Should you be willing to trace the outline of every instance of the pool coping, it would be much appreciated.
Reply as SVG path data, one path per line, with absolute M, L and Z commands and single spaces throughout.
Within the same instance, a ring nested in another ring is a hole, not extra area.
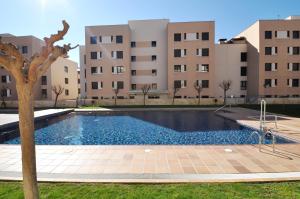
M 115 174 L 117 173 L 109 173 L 101 174 L 97 173 L 93 174 L 87 174 L 81 173 L 77 174 L 57 173 L 50 173 L 38 172 L 37 177 L 39 182 L 91 182 L 114 183 L 177 183 L 192 182 L 196 183 L 205 182 L 259 182 L 282 181 L 296 181 L 300 180 L 300 172 L 292 172 L 270 173 L 254 173 L 232 174 L 180 174 L 158 173 L 143 173 L 139 174 L 123 173 Z M 0 171 L 0 180 L 18 181 L 22 180 L 22 172 Z

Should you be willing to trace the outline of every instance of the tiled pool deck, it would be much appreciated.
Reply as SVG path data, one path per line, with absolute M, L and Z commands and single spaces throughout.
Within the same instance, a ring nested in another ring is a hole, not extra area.
M 256 146 L 248 145 L 207 145 L 171 146 L 167 145 L 157 146 L 150 145 L 132 146 L 37 146 L 37 163 L 38 177 L 40 181 L 69 181 L 92 182 L 142 182 L 146 183 L 157 182 L 204 182 L 227 181 L 265 181 L 288 180 L 300 180 L 300 144 L 284 144 L 280 145 L 276 145 L 276 152 L 272 154 L 272 148 L 264 145 L 261 153 Z M 19 145 L 0 145 L 0 179 L 11 180 L 21 180 L 21 157 Z M 256 114 L 258 112 L 246 109 L 232 108 L 230 113 L 225 113 L 221 112 L 218 114 L 241 122 L 245 122 L 251 126 L 257 125 L 257 121 L 253 122 L 245 116 Z M 279 120 L 278 125 L 285 132 L 296 132 L 292 134 L 298 139 L 297 134 L 300 128 L 300 124 L 297 118 L 289 118 L 289 120 Z M 289 128 L 296 129 L 296 131 L 285 131 Z

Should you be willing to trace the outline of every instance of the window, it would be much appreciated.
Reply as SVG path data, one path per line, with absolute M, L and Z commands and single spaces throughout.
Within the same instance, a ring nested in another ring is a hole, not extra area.
M 241 52 L 241 62 L 247 62 L 247 52 Z
M 197 64 L 197 71 L 200 72 L 209 72 L 209 64 Z
M 267 87 L 271 87 L 271 79 L 265 79 L 264 87 L 267 88 Z
M 202 40 L 209 40 L 209 32 L 202 32 Z
M 265 47 L 265 55 L 273 55 L 277 54 L 277 47 Z
M 290 37 L 290 31 L 275 31 L 275 37 L 279 39 L 286 39 Z
M 121 35 L 117 35 L 116 38 L 116 43 L 120 43 L 118 44 L 123 43 L 123 36 Z
M 68 96 L 69 94 L 69 90 L 67 89 L 65 89 L 65 95 Z
M 136 90 L 136 84 L 131 84 L 131 90 Z
M 247 76 L 247 67 L 242 66 L 241 68 L 240 75 L 243 76 Z
M 181 57 L 181 49 L 174 49 L 174 57 Z
M 97 44 L 97 37 L 95 36 L 91 36 L 90 39 L 90 44 Z
M 152 69 L 152 75 L 155 76 L 157 75 L 157 70 L 156 69 Z
M 134 48 L 136 47 L 136 42 L 132 41 L 131 43 L 131 47 Z
M 136 62 L 136 56 L 131 56 L 131 62 Z
M 91 74 L 99 74 L 103 73 L 103 71 L 102 66 L 98 67 L 91 67 Z
M 91 59 L 97 59 L 97 52 L 92 52 L 90 53 Z
M 68 66 L 64 66 L 64 70 L 67 74 L 68 72 Z
M 99 42 L 102 43 L 102 36 L 99 36 Z
M 299 87 L 299 79 L 292 79 L 292 87 Z
M 117 51 L 117 57 L 116 55 L 117 59 L 123 59 L 123 51 Z
M 11 81 L 11 76 L 9 75 L 4 75 L 1 77 L 2 81 L 1 79 L 2 83 L 10 83 Z
M 300 31 L 293 31 L 293 39 L 299 39 L 300 37 Z
M 22 54 L 27 54 L 28 52 L 28 46 L 22 46 Z
M 266 88 L 271 87 L 276 87 L 277 85 L 277 79 L 265 79 L 264 87 Z
M 84 55 L 84 64 L 86 64 L 86 55 Z
M 41 92 L 42 98 L 47 98 L 47 89 L 41 89 Z
M 265 31 L 265 39 L 272 39 L 272 31 Z
M 118 82 L 113 81 L 112 83 L 112 87 L 115 89 L 123 89 L 124 87 L 124 82 L 122 81 L 116 81 Z
M 247 90 L 247 81 L 241 81 L 240 84 L 240 90 Z
M 174 33 L 174 41 L 178 42 L 181 41 L 181 33 Z
M 94 90 L 98 89 L 98 82 L 91 82 L 92 86 L 93 91 Z
M 209 80 L 202 80 L 202 88 L 209 88 Z
M 181 72 L 181 65 L 174 65 L 174 72 Z
M 187 85 L 187 81 L 185 80 L 175 80 L 174 83 L 174 88 L 185 88 Z
M 136 70 L 131 70 L 131 74 L 132 76 L 136 76 Z
M 153 89 L 151 90 L 156 90 L 157 88 L 157 84 L 156 83 L 152 83 L 151 88 Z
M 300 63 L 292 63 L 292 65 L 291 70 L 294 71 L 299 71 L 300 69 Z
M 300 47 L 293 47 L 293 50 L 292 54 L 295 55 L 299 55 L 300 53 Z
M 69 83 L 68 78 L 65 78 L 65 84 L 68 84 Z
M 124 66 L 113 66 L 112 69 L 112 73 L 115 74 L 119 74 L 124 73 Z
M 152 61 L 156 61 L 157 58 L 156 55 L 152 55 Z
M 271 71 L 272 69 L 272 63 L 265 63 L 265 71 Z
M 202 56 L 209 56 L 209 49 L 207 48 L 203 48 L 202 51 Z
M 157 43 L 156 41 L 152 41 L 151 44 L 152 47 L 156 47 Z
M 187 69 L 186 65 L 174 65 L 174 72 L 185 72 Z
M 47 76 L 42 76 L 41 79 L 41 85 L 47 85 Z

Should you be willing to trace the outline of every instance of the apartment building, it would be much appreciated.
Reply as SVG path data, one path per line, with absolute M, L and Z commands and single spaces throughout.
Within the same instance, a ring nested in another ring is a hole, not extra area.
M 215 82 L 213 81 L 215 69 L 215 46 L 214 42 L 215 34 L 215 26 L 213 21 L 209 21 L 207 22 L 191 22 L 169 23 L 168 26 L 168 88 L 170 96 L 175 94 L 176 98 L 192 98 L 197 97 L 197 93 L 194 87 L 195 85 L 199 85 L 203 87 L 202 96 L 204 98 L 214 97 L 214 86 Z M 178 92 L 174 93 L 175 89 Z
M 86 80 L 86 94 L 88 98 L 97 99 L 108 99 L 115 98 L 117 93 L 118 98 L 128 98 L 131 84 L 130 79 L 130 65 L 131 49 L 129 45 L 131 40 L 129 26 L 127 25 L 112 25 L 110 26 L 89 26 L 85 28 L 85 40 L 86 66 L 85 70 Z
M 214 90 L 215 92 L 215 97 L 221 98 L 224 94 L 222 88 L 220 88 L 220 84 L 224 81 L 231 81 L 231 89 L 227 93 L 228 96 L 236 97 L 240 97 L 244 98 L 247 94 L 247 72 L 248 68 L 247 63 L 248 63 L 247 54 L 247 42 L 245 38 L 234 38 L 228 41 L 225 39 L 220 39 L 218 44 L 215 45 L 215 77 L 213 81 L 215 82 L 215 86 Z
M 232 80 L 231 89 L 227 92 L 228 96 L 247 98 L 270 97 L 296 97 L 300 95 L 299 81 L 300 77 L 300 41 L 299 37 L 300 18 L 294 16 L 281 20 L 259 20 L 231 40 L 220 40 L 219 44 L 215 44 L 215 23 L 211 21 L 189 22 L 171 22 L 167 19 L 147 20 L 134 20 L 122 25 L 100 26 L 89 26 L 85 28 L 85 45 L 80 47 L 81 87 L 81 98 L 112 99 L 116 96 L 115 91 L 118 90 L 118 98 L 133 98 L 141 94 L 141 90 L 144 85 L 150 86 L 149 98 L 175 97 L 180 98 L 198 98 L 195 86 L 202 86 L 201 98 L 218 98 L 223 97 L 223 91 L 218 85 L 224 80 Z
M 115 89 L 119 88 L 118 98 L 133 98 L 141 93 L 143 86 L 150 86 L 149 96 L 153 98 L 159 98 L 163 96 L 172 96 L 174 85 L 180 86 L 179 92 L 176 93 L 176 97 L 188 98 L 197 96 L 193 85 L 198 83 L 204 85 L 203 97 L 212 97 L 214 84 L 212 80 L 214 72 L 214 22 L 201 22 L 171 23 L 166 19 L 160 19 L 156 20 L 137 20 L 129 21 L 127 25 L 99 26 L 89 26 L 85 28 L 85 46 L 80 47 L 81 78 L 86 77 L 86 83 L 81 82 L 82 97 L 97 99 L 111 99 L 115 97 Z M 178 57 L 181 52 L 185 53 L 184 57 Z
M 64 90 L 63 94 L 60 95 L 60 99 L 75 99 L 78 95 L 78 88 L 73 86 L 77 84 L 77 63 L 65 58 L 58 58 L 51 66 L 48 70 L 35 85 L 35 100 L 54 100 L 56 95 L 52 91 L 52 86 L 63 86 Z M 16 36 L 9 34 L 0 34 L 3 42 L 11 43 L 17 46 L 22 54 L 28 59 L 34 54 L 40 51 L 43 45 L 44 45 L 44 41 L 37 38 L 33 36 Z M 0 71 L 1 80 L 0 83 L 0 88 L 3 96 L 8 100 L 17 100 L 17 95 L 15 85 L 15 81 L 11 74 L 3 68 L 1 66 Z
M 268 97 L 299 97 L 300 93 L 300 87 L 299 83 L 300 75 L 300 17 L 292 16 L 285 19 L 273 20 L 260 20 L 251 25 L 250 27 L 240 33 L 238 37 L 244 37 L 248 40 L 248 45 L 247 49 L 248 53 L 248 91 L 247 95 L 251 97 L 261 96 Z
M 136 20 L 128 22 L 131 34 L 131 40 L 130 44 L 131 50 L 131 83 L 130 92 L 131 96 L 141 94 L 141 89 L 146 85 L 150 86 L 150 93 L 149 91 L 151 97 L 157 97 L 161 95 L 167 94 L 167 90 L 168 88 L 167 83 L 167 78 L 168 74 L 167 69 L 167 63 L 168 59 L 167 52 L 167 27 L 169 23 L 169 20 L 164 19 L 160 20 Z

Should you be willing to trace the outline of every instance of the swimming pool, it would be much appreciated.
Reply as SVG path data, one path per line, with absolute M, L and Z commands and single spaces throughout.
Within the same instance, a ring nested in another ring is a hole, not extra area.
M 45 145 L 201 145 L 238 144 L 257 144 L 259 139 L 255 136 L 249 138 L 253 130 L 216 115 L 210 111 L 131 111 L 127 112 L 108 112 L 72 113 L 36 123 L 35 139 L 36 144 Z M 3 142 L 9 144 L 19 144 L 21 140 L 17 137 Z M 292 143 L 291 141 L 281 138 L 277 138 L 277 143 Z M 271 142 L 266 139 L 266 143 Z

